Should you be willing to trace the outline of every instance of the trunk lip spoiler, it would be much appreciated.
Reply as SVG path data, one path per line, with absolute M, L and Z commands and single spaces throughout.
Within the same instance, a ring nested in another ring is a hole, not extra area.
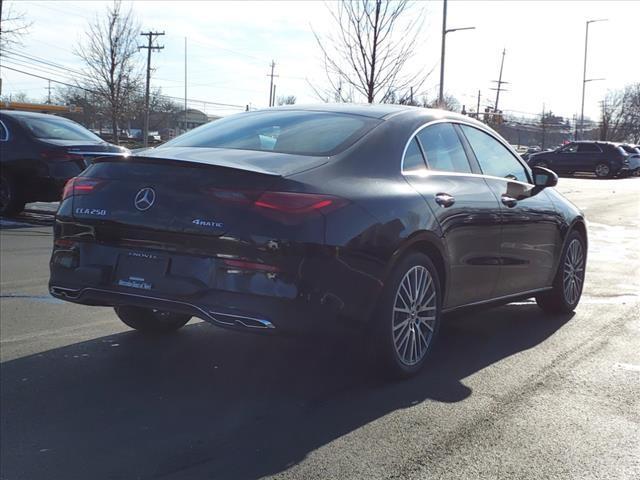
M 330 157 L 321 157 L 299 156 L 305 158 L 305 162 L 283 162 L 289 164 L 274 169 L 264 168 L 254 163 L 243 162 L 241 152 L 245 152 L 247 156 L 261 155 L 268 156 L 282 155 L 290 158 L 291 154 L 282 154 L 250 150 L 237 150 L 217 148 L 189 147 L 194 150 L 188 151 L 175 152 L 167 151 L 165 156 L 161 149 L 151 149 L 145 152 L 136 152 L 126 156 L 118 155 L 95 159 L 95 163 L 115 161 L 128 162 L 147 162 L 154 163 L 171 162 L 178 166 L 195 166 L 232 169 L 276 177 L 286 177 L 297 174 L 325 165 L 330 161 Z M 210 152 L 213 158 L 202 158 L 202 154 Z M 231 158 L 223 153 L 233 151 Z M 221 154 L 224 158 L 215 158 L 216 153 Z M 200 153 L 197 157 L 188 153 Z

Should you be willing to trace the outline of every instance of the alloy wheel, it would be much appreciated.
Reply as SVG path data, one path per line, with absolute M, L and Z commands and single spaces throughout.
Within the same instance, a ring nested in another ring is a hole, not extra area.
M 565 299 L 569 305 L 575 305 L 579 299 L 584 279 L 584 250 L 582 244 L 578 239 L 574 238 L 571 242 L 569 246 L 565 257 L 563 279 L 563 288 Z
M 435 282 L 426 267 L 419 265 L 411 268 L 404 276 L 397 290 L 394 303 L 392 328 L 394 347 L 400 361 L 406 365 L 411 366 L 418 364 L 425 356 L 434 334 L 436 326 L 437 302 Z
M 610 169 L 608 165 L 604 164 L 600 164 L 596 166 L 596 168 L 595 172 L 598 177 L 606 177 L 610 174 Z

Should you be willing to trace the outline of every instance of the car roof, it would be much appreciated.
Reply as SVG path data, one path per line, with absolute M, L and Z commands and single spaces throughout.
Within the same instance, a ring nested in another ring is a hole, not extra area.
M 59 116 L 51 114 L 47 114 L 41 113 L 24 111 L 0 109 L 0 114 L 8 116 L 12 118 L 20 119 L 39 118 L 43 118 L 47 119 L 54 118 L 59 119 L 63 121 L 71 121 L 64 117 Z
M 257 111 L 309 111 L 335 113 L 341 113 L 371 117 L 372 118 L 384 119 L 401 114 L 432 117 L 433 120 L 444 119 L 458 120 L 463 119 L 466 121 L 474 120 L 467 116 L 443 110 L 434 109 L 404 105 L 390 104 L 370 104 L 348 103 L 323 103 L 325 104 L 307 105 L 289 105 L 260 110 Z
M 593 140 L 576 140 L 571 142 L 571 143 L 576 144 L 589 144 L 608 145 L 617 146 L 618 144 L 614 142 L 607 141 Z

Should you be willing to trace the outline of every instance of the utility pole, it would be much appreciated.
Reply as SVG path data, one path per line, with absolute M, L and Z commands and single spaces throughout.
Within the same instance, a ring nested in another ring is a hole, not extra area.
M 482 91 L 478 90 L 477 104 L 476 117 L 477 120 L 480 120 L 480 115 L 479 117 L 480 111 L 481 96 L 481 92 Z
M 411 86 L 410 89 L 410 105 L 414 106 L 414 101 L 413 86 Z
M 274 82 L 273 87 L 272 97 L 273 99 L 271 107 L 276 105 L 276 85 Z
M 273 81 L 274 77 L 278 77 L 278 75 L 274 75 L 275 64 L 276 65 L 274 60 L 273 59 L 270 65 L 271 69 L 271 73 L 266 75 L 270 77 L 270 84 L 269 103 L 269 107 L 273 106 L 275 104 L 274 91 L 274 86 Z
M 584 60 L 583 71 L 582 99 L 581 102 L 580 129 L 580 137 L 583 138 L 584 134 L 584 109 L 585 95 L 586 83 L 590 81 L 603 80 L 603 79 L 586 79 L 587 64 L 588 42 L 589 27 L 590 23 L 600 22 L 608 20 L 606 19 L 597 19 L 595 20 L 590 20 L 586 21 L 585 38 Z
M 144 147 L 148 147 L 149 119 L 149 100 L 150 86 L 151 64 L 151 54 L 154 49 L 158 51 L 164 48 L 164 46 L 154 46 L 153 43 L 155 37 L 166 35 L 164 32 L 154 32 L 150 31 L 139 34 L 148 38 L 148 46 L 139 46 L 138 49 L 147 49 L 147 72 L 146 79 L 145 102 L 145 113 L 143 135 L 143 143 Z M 114 136 L 118 134 L 118 132 L 114 132 Z
M 48 96 L 47 103 L 50 104 L 51 104 L 51 81 L 49 78 L 48 83 L 48 88 L 47 86 L 48 92 Z
M 443 0 L 443 18 L 442 29 L 441 52 L 440 79 L 439 90 L 438 105 L 441 109 L 444 103 L 444 75 L 445 57 L 446 35 L 447 31 L 446 27 L 447 19 L 446 20 L 447 12 L 447 0 Z
M 502 91 L 507 91 L 501 87 L 504 84 L 510 83 L 502 80 L 504 62 L 504 58 L 506 53 L 506 49 L 503 49 L 500 69 L 499 74 L 499 79 L 492 82 L 497 83 L 497 88 L 491 88 L 491 90 L 496 90 L 496 98 L 494 108 L 494 114 L 497 113 L 498 109 L 500 93 Z
M 438 105 L 441 109 L 444 104 L 444 73 L 445 65 L 446 35 L 449 33 L 461 30 L 468 30 L 475 29 L 475 27 L 465 27 L 461 28 L 447 29 L 447 0 L 443 0 L 443 17 L 442 30 L 441 51 L 440 74 L 440 81 L 439 90 Z
M 545 145 L 546 135 L 546 128 L 545 109 L 546 105 L 543 103 L 542 113 L 541 122 L 541 134 L 542 132 L 541 147 L 544 152 Z
M 184 37 L 184 77 L 185 77 L 184 84 L 185 82 L 184 89 L 184 129 L 186 133 L 187 127 L 187 120 L 188 116 L 187 111 L 187 37 Z

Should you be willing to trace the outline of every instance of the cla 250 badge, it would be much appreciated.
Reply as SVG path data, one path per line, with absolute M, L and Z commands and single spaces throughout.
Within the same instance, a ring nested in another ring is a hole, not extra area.
M 75 209 L 75 213 L 81 215 L 102 216 L 106 216 L 107 214 L 107 210 L 105 209 L 93 208 L 85 208 L 79 207 Z
M 201 226 L 201 227 L 222 228 L 224 227 L 224 223 L 211 220 L 194 219 L 192 222 L 195 225 Z

